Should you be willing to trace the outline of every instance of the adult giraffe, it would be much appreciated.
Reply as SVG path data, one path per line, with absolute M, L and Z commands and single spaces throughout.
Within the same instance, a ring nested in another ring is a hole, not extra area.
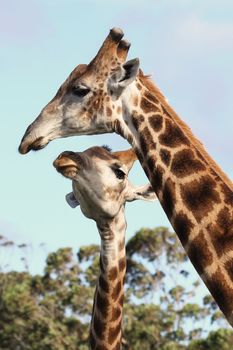
M 231 325 L 233 325 L 233 184 L 207 153 L 202 145 L 194 136 L 191 131 L 172 109 L 157 87 L 145 76 L 139 70 L 139 59 L 125 62 L 130 44 L 122 39 L 124 33 L 119 29 L 114 28 L 110 32 L 96 56 L 88 65 L 81 65 L 77 66 L 60 88 L 56 95 L 42 111 L 35 121 L 27 129 L 20 145 L 19 150 L 22 154 L 45 147 L 48 142 L 56 138 L 74 135 L 95 134 L 111 132 L 116 132 L 128 140 L 135 150 L 141 164 L 151 183 L 166 214 L 193 264 Z
M 150 185 L 140 186 L 133 186 L 128 179 L 128 174 L 136 159 L 136 155 L 132 149 L 126 151 L 112 152 L 106 147 L 92 147 L 82 152 L 72 152 L 68 151 L 61 153 L 53 163 L 58 172 L 64 176 L 72 180 L 73 191 L 66 196 L 68 203 L 73 207 L 79 205 L 83 213 L 87 218 L 95 220 L 101 239 L 100 266 L 100 271 L 96 288 L 92 313 L 90 336 L 90 350 L 120 350 L 122 339 L 122 311 L 124 296 L 124 282 L 126 267 L 125 234 L 126 229 L 125 208 L 125 203 L 139 199 L 150 200 L 155 200 L 156 196 Z

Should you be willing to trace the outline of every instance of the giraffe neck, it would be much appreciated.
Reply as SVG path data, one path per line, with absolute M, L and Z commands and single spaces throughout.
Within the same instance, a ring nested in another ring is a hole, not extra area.
M 129 141 L 135 149 L 141 164 L 154 189 L 165 212 L 195 268 L 200 275 L 231 325 L 233 325 L 233 191 L 232 183 L 206 152 L 203 146 L 193 135 L 190 129 L 180 119 L 171 108 L 161 93 L 148 79 L 139 75 L 139 79 L 129 88 L 123 101 L 124 121 L 118 121 L 116 131 Z
M 91 350 L 121 350 L 122 328 L 122 312 L 124 293 L 124 280 L 126 268 L 125 238 L 126 222 L 125 223 L 124 209 L 123 208 L 114 219 L 103 222 L 97 223 L 97 225 L 101 238 L 100 267 L 100 272 L 95 293 L 95 294 L 91 324 L 90 339 Z

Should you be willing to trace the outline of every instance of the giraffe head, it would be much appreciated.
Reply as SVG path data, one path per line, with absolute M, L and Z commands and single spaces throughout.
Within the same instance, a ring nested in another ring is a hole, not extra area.
M 122 103 L 120 97 L 132 81 L 136 78 L 139 67 L 139 60 L 136 59 L 125 62 L 130 45 L 127 41 L 122 40 L 123 33 L 120 29 L 114 28 L 110 32 L 96 56 L 88 65 L 82 64 L 77 66 L 61 86 L 54 97 L 43 109 L 39 115 L 35 120 L 27 129 L 19 147 L 19 152 L 24 154 L 32 150 L 38 150 L 44 147 L 53 139 L 75 135 L 83 135 L 100 134 L 114 131 L 114 124 L 118 118 L 122 116 Z
M 110 219 L 115 217 L 127 201 L 133 201 L 138 199 L 153 200 L 157 197 L 149 184 L 142 186 L 133 186 L 128 179 L 128 174 L 136 159 L 136 155 L 132 149 L 126 151 L 112 152 L 107 147 L 92 147 L 82 152 L 73 152 L 67 151 L 60 154 L 53 163 L 58 172 L 68 178 L 73 179 L 73 192 L 67 195 L 67 201 L 73 207 L 79 205 L 85 216 L 96 221 L 103 219 Z

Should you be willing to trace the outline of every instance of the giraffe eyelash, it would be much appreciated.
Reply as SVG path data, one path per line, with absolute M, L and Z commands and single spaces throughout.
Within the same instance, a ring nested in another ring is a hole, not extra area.
M 79 97 L 83 97 L 87 95 L 90 91 L 91 90 L 87 87 L 83 86 L 74 86 L 72 89 L 72 93 L 77 96 Z
M 113 167 L 112 168 L 112 169 L 114 173 L 118 179 L 122 180 L 124 179 L 126 175 L 124 171 L 119 168 Z

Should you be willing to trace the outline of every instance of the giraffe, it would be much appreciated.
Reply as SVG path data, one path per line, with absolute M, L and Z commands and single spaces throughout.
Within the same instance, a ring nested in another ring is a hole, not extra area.
M 126 225 L 125 212 L 124 208 L 126 202 L 133 201 L 139 199 L 150 200 L 154 200 L 156 197 L 151 185 L 139 186 L 133 186 L 128 179 L 128 174 L 136 158 L 135 152 L 131 149 L 126 151 L 112 152 L 107 147 L 92 147 L 82 152 L 73 152 L 67 151 L 60 154 L 53 163 L 57 171 L 67 178 L 72 179 L 72 183 L 73 191 L 66 196 L 67 203 L 73 208 L 79 205 L 83 213 L 87 218 L 95 220 L 101 239 L 100 266 L 100 272 L 96 288 L 93 307 L 90 331 L 90 350 L 120 350 L 122 338 L 122 313 L 124 294 L 124 281 L 126 269 L 125 235 Z
M 130 44 L 123 39 L 123 33 L 120 29 L 114 28 L 110 32 L 94 59 L 87 65 L 81 65 L 77 66 L 60 88 L 55 96 L 42 111 L 36 119 L 27 129 L 19 147 L 19 152 L 24 154 L 31 150 L 37 150 L 44 147 L 53 139 L 72 135 L 95 134 L 115 132 L 127 139 L 134 149 L 143 168 L 167 216 L 179 238 L 192 263 L 229 322 L 233 326 L 233 192 L 233 184 L 208 154 L 203 146 L 193 134 L 189 127 L 184 123 L 170 106 L 158 88 L 154 84 L 149 77 L 145 76 L 139 68 L 139 59 L 126 60 Z

